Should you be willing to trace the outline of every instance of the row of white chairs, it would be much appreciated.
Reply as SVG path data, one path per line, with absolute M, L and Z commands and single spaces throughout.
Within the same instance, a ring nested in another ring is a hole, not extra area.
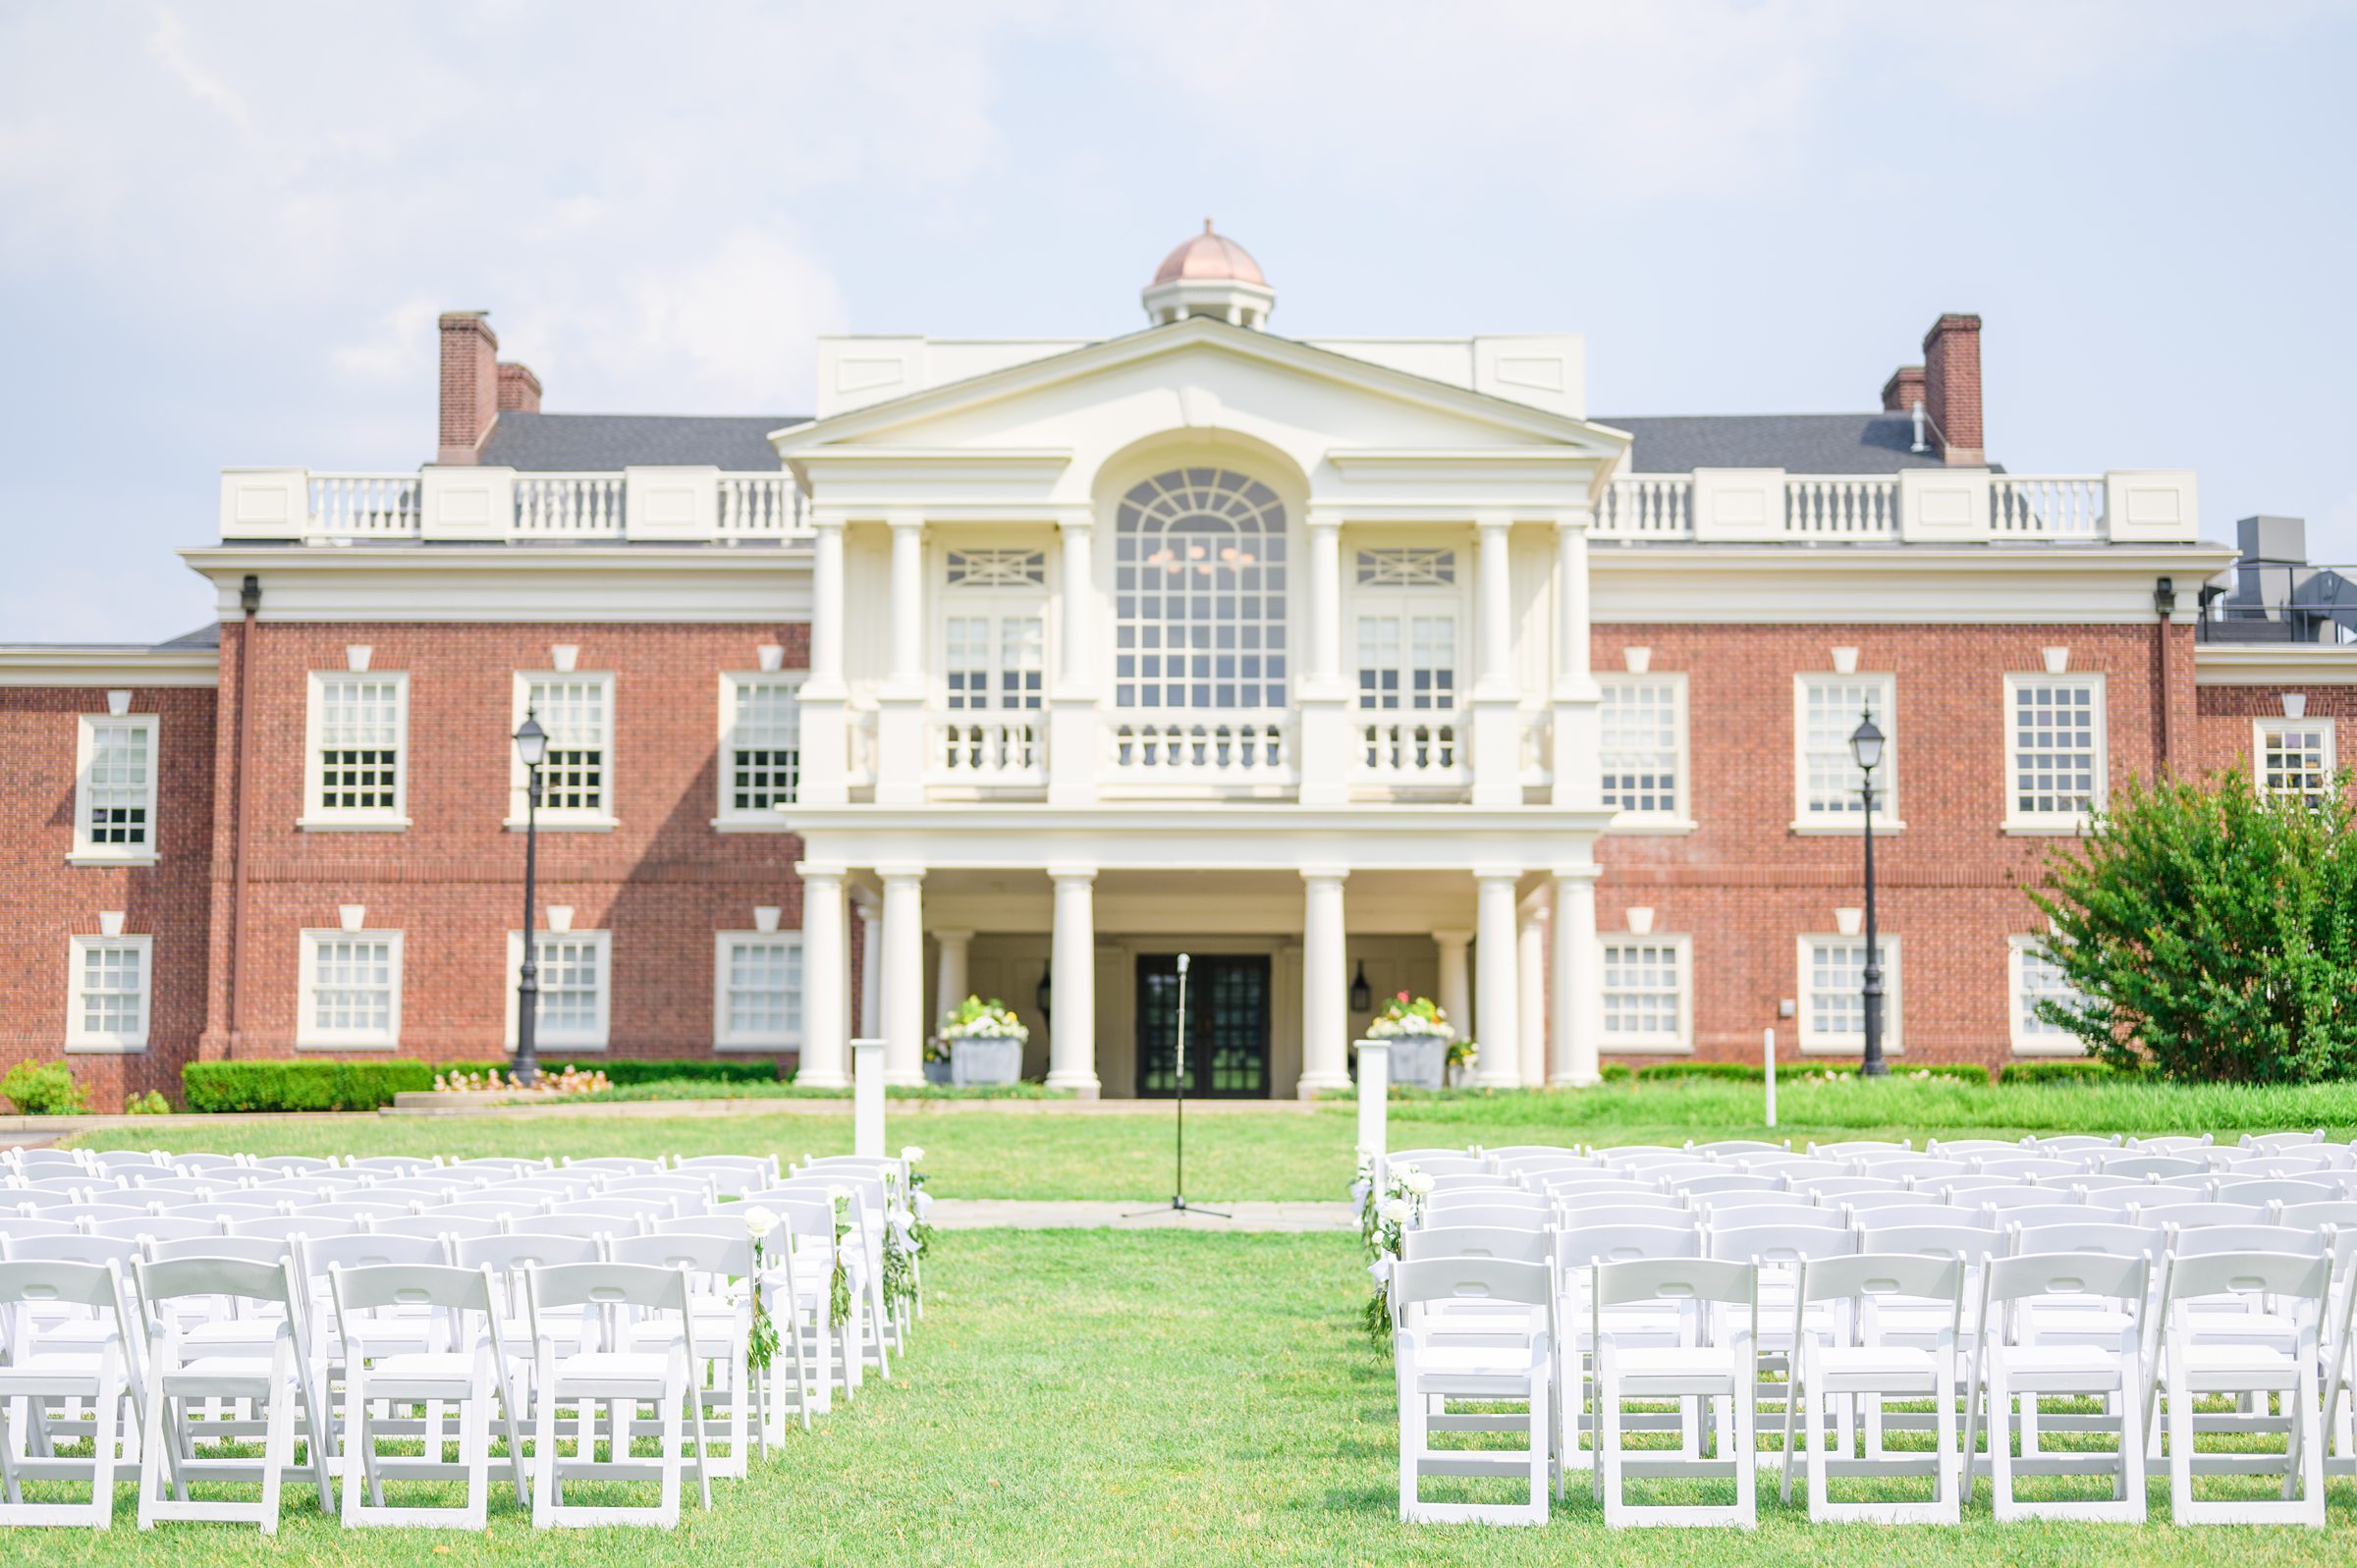
M 284 1478 L 316 1484 L 323 1510 L 340 1474 L 345 1524 L 483 1526 L 496 1445 L 537 1526 L 677 1522 L 683 1470 L 692 1468 L 706 1508 L 712 1480 L 745 1475 L 752 1455 L 855 1392 L 868 1370 L 887 1378 L 922 1304 L 905 1205 L 924 1203 L 900 1160 L 816 1159 L 784 1173 L 772 1159 L 706 1157 L 673 1162 L 402 1162 L 400 1166 L 202 1164 L 204 1178 L 242 1181 L 218 1199 L 174 1192 L 148 1212 L 59 1220 L 54 1207 L 8 1214 L 0 1191 L 0 1523 L 109 1526 L 116 1468 L 137 1466 L 140 1527 L 175 1518 L 239 1518 L 274 1531 Z M 370 1193 L 441 1172 L 460 1176 L 457 1188 L 398 1187 L 398 1211 L 348 1212 L 315 1191 L 297 1214 L 234 1200 L 329 1175 L 367 1174 Z M 564 1488 L 585 1479 L 654 1482 L 653 1507 L 574 1507 Z M 465 1481 L 460 1506 L 386 1507 L 386 1481 Z M 779 1340 L 767 1374 L 750 1365 L 754 1277 Z M 27 1501 L 26 1483 L 81 1480 L 89 1485 L 86 1502 Z M 191 1498 L 192 1481 L 251 1483 L 253 1500 Z M 21 1182 L 70 1162 L 17 1157 L 0 1177 Z M 161 1156 L 137 1167 L 174 1182 L 191 1158 Z M 775 1217 L 756 1263 L 749 1211 Z M 914 1289 L 886 1295 L 887 1255 Z M 837 1272 L 849 1282 L 849 1316 L 834 1323 Z M 424 1457 L 385 1453 L 386 1441 L 420 1447 Z

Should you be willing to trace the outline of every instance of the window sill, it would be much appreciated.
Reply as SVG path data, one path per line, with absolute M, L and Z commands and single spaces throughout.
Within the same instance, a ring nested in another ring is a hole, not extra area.
M 299 1038 L 294 1043 L 294 1049 L 299 1052 L 310 1052 L 344 1054 L 356 1053 L 389 1053 L 399 1051 L 398 1040 L 366 1041 L 362 1042 L 307 1040 Z
M 76 851 L 65 856 L 66 864 L 78 866 L 152 866 L 159 862 L 160 856 L 151 850 L 132 853 L 109 853 L 93 851 Z
M 124 1055 L 144 1054 L 148 1048 L 145 1041 L 131 1042 L 82 1041 L 69 1040 L 63 1045 L 64 1054 L 71 1055 Z
M 751 833 L 764 834 L 785 834 L 793 831 L 784 820 L 781 811 L 763 814 L 730 814 L 711 819 L 710 826 L 714 832 L 726 834 Z
M 1599 1044 L 1600 1056 L 1688 1056 L 1694 1054 L 1690 1043 L 1673 1041 L 1648 1042 L 1619 1042 L 1607 1039 Z
M 1802 819 L 1788 824 L 1788 831 L 1797 837 L 1863 837 L 1862 823 L 1855 820 L 1840 821 Z M 1906 824 L 1901 820 L 1878 817 L 1873 824 L 1878 837 L 1904 832 Z
M 610 1049 L 607 1041 L 587 1042 L 572 1042 L 537 1040 L 535 1044 L 535 1054 L 538 1058 L 563 1057 L 577 1054 L 606 1054 Z M 504 1047 L 505 1054 L 512 1058 L 517 1049 L 515 1041 L 509 1040 Z
M 412 824 L 409 817 L 372 817 L 368 816 L 337 817 L 318 816 L 298 818 L 297 827 L 302 832 L 395 833 L 407 831 Z
M 1863 1059 L 1863 1044 L 1844 1042 L 1812 1042 L 1804 1037 L 1798 1047 L 1800 1056 L 1816 1058 L 1844 1057 L 1854 1059 Z M 1885 1041 L 1884 1050 L 1885 1058 L 1896 1058 L 1904 1055 L 1903 1048 L 1894 1042 Z
M 538 833 L 613 833 L 620 827 L 618 818 L 572 818 L 541 816 L 531 827 Z M 513 817 L 505 820 L 504 826 L 509 832 L 521 833 L 526 831 L 527 823 L 524 818 Z
M 2084 1058 L 2087 1054 L 2083 1044 L 2074 1037 L 2062 1040 L 2029 1040 L 2015 1039 L 2011 1045 L 2011 1054 L 2018 1057 L 2051 1059 L 2065 1058 Z
M 1690 819 L 1640 815 L 1617 813 L 1606 831 L 1617 835 L 1657 835 L 1661 836 L 1687 835 L 1698 831 L 1699 823 Z
M 2002 833 L 2011 836 L 2036 837 L 2082 837 L 2088 830 L 2088 821 L 2082 817 L 2066 820 L 2026 818 L 2007 818 L 2002 825 Z
M 716 1041 L 712 1048 L 715 1054 L 737 1055 L 779 1054 L 800 1051 L 799 1041 L 779 1041 L 752 1043 Z

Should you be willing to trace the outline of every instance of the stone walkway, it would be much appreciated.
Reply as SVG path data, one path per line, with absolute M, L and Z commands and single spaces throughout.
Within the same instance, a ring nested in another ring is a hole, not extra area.
M 1146 1202 L 1053 1201 L 958 1199 L 944 1197 L 934 1202 L 929 1219 L 942 1229 L 1023 1228 L 1194 1229 L 1212 1233 L 1224 1231 L 1351 1231 L 1357 1226 L 1353 1207 L 1345 1202 L 1263 1202 L 1206 1203 L 1205 1207 L 1230 1217 L 1216 1217 L 1201 1212 L 1178 1213 L 1165 1201 L 1159 1206 Z

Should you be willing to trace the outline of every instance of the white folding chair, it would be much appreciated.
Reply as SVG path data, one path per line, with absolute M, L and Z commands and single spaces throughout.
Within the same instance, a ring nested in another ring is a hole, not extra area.
M 8 1318 L 9 1358 L 0 1368 L 0 1525 L 112 1527 L 115 1468 L 136 1456 L 131 1430 L 121 1423 L 125 1400 L 133 1398 L 133 1334 L 124 1313 L 123 1277 L 118 1264 L 49 1260 L 0 1262 L 0 1313 Z M 82 1481 L 91 1485 L 89 1503 L 25 1502 L 22 1487 L 27 1481 Z M 61 1437 L 74 1440 L 50 1424 L 84 1403 L 91 1410 L 89 1458 L 61 1456 Z M 62 1342 L 52 1347 L 40 1320 L 65 1311 L 90 1322 L 98 1332 L 79 1336 L 57 1335 Z
M 1556 1389 L 1559 1414 L 1557 1497 L 1563 1496 L 1569 1471 L 1587 1469 L 1594 1463 L 1594 1447 L 1581 1444 L 1583 1430 L 1593 1444 L 1596 1433 L 1588 1393 L 1596 1318 L 1590 1302 L 1593 1270 L 1603 1262 L 1646 1258 L 1695 1258 L 1700 1256 L 1700 1234 L 1690 1214 L 1680 1213 L 1624 1224 L 1559 1229 L 1553 1237 L 1556 1304 Z M 1699 1308 L 1670 1301 L 1618 1308 L 1606 1315 L 1603 1325 L 1624 1349 L 1689 1346 L 1700 1342 Z M 1678 1411 L 1641 1412 L 1623 1416 L 1624 1430 L 1677 1433 L 1682 1454 L 1700 1456 L 1699 1410 L 1692 1401 L 1681 1401 Z
M 1992 1477 L 1995 1517 L 2001 1521 L 2032 1517 L 2143 1521 L 2147 1512 L 2140 1323 L 2151 1271 L 2144 1257 L 2036 1254 L 1992 1260 L 1983 1275 L 1982 1306 L 1969 1387 L 1987 1399 L 1988 1455 L 1976 1462 L 1975 1437 L 1981 1400 L 1968 1397 L 1964 1448 L 1964 1490 L 1983 1461 Z M 2013 1453 L 2013 1402 L 2032 1416 L 2042 1395 L 2104 1397 L 2107 1415 L 2083 1419 L 2106 1424 L 2117 1433 L 2116 1449 Z M 2124 1325 L 2109 1345 L 2092 1333 L 2060 1343 L 2022 1332 L 2037 1322 L 2030 1306 L 2054 1300 L 2095 1300 L 2108 1305 Z M 2114 1484 L 2110 1499 L 2021 1499 L 2014 1490 L 2015 1474 L 2050 1476 L 2110 1475 Z
M 2197 1257 L 2167 1256 L 2161 1310 L 2172 1520 L 2177 1523 L 2293 1524 L 2315 1529 L 2325 1528 L 2325 1435 L 2321 1392 L 2320 1327 L 2330 1297 L 2330 1263 L 2323 1254 L 2222 1252 Z M 2282 1400 L 2285 1449 L 2278 1454 L 2256 1451 L 2214 1452 L 2198 1450 L 2194 1407 L 2198 1397 L 2219 1394 L 2264 1403 L 2271 1394 Z M 2221 1295 L 2268 1296 L 2272 1313 L 2289 1313 L 2297 1324 L 2295 1341 L 2288 1350 L 2245 1342 L 2220 1343 L 2206 1334 L 2196 1304 Z M 2284 1475 L 2280 1500 L 2197 1498 L 2193 1491 L 2197 1474 L 2274 1474 Z
M 536 1528 L 646 1525 L 669 1530 L 679 1522 L 683 1466 L 682 1410 L 685 1409 L 702 1507 L 711 1509 L 701 1399 L 690 1397 L 690 1369 L 700 1360 L 685 1271 L 640 1265 L 601 1263 L 533 1268 L 525 1271 L 525 1296 L 533 1332 L 537 1388 L 533 1455 L 533 1521 Z M 654 1506 L 567 1504 L 561 1490 L 567 1482 L 655 1481 L 660 1491 Z M 567 1308 L 596 1312 L 601 1322 L 600 1349 L 562 1352 L 556 1337 L 540 1331 L 540 1325 Z M 674 1313 L 680 1322 L 679 1338 L 651 1350 L 624 1349 L 637 1314 Z M 660 1453 L 652 1462 L 630 1457 L 640 1405 L 655 1406 Z M 559 1406 L 570 1402 L 577 1411 L 577 1434 L 572 1458 L 561 1456 L 557 1423 Z M 608 1406 L 609 1459 L 596 1459 L 596 1405 Z
M 510 1469 L 520 1508 L 528 1505 L 524 1453 L 500 1327 L 501 1304 L 487 1271 L 418 1265 L 328 1266 L 328 1284 L 338 1335 L 344 1350 L 344 1465 L 341 1520 L 346 1528 L 379 1525 L 483 1529 L 486 1523 L 494 1403 L 504 1424 Z M 373 1407 L 423 1405 L 422 1456 L 381 1453 L 382 1423 L 371 1424 Z M 461 1507 L 385 1504 L 385 1481 L 465 1481 L 466 1493 Z M 456 1411 L 459 1455 L 455 1465 L 444 1458 L 445 1411 Z M 432 1321 L 434 1330 L 421 1345 L 414 1327 L 421 1315 Z
M 1398 1263 L 1391 1278 L 1396 1325 L 1394 1340 L 1399 1414 L 1399 1509 L 1401 1521 L 1544 1524 L 1547 1517 L 1552 1364 L 1550 1272 L 1544 1265 L 1488 1257 L 1443 1258 Z M 1425 1477 L 1527 1478 L 1527 1499 L 1512 1503 L 1427 1502 L 1420 1491 Z M 1428 1439 L 1434 1431 L 1524 1436 L 1521 1448 L 1432 1448 Z M 1521 1404 L 1521 1415 L 1449 1411 L 1452 1401 Z M 1469 1302 L 1483 1305 L 1482 1332 L 1467 1331 L 1461 1309 Z
M 1757 1385 L 1758 1270 L 1749 1262 L 1640 1259 L 1599 1264 L 1594 1271 L 1591 1302 L 1598 1430 L 1596 1484 L 1608 1526 L 1707 1525 L 1756 1527 L 1755 1389 Z M 1621 1442 L 1626 1401 L 1700 1400 L 1705 1414 L 1697 1426 L 1710 1428 L 1710 1405 L 1724 1400 L 1729 1435 L 1717 1458 L 1624 1451 Z M 1607 1311 L 1647 1303 L 1673 1303 L 1695 1309 L 1711 1327 L 1709 1342 L 1677 1348 L 1622 1348 L 1603 1325 Z M 1624 1489 L 1630 1478 L 1732 1479 L 1736 1499 L 1731 1505 L 1631 1504 Z
M 754 1271 L 750 1238 L 740 1221 L 735 1235 L 669 1231 L 635 1237 L 615 1237 L 609 1244 L 609 1261 L 686 1271 L 701 1360 L 689 1367 L 691 1388 L 702 1403 L 708 1439 L 714 1419 L 724 1420 L 727 1453 L 705 1460 L 712 1476 L 722 1479 L 740 1479 L 749 1472 L 749 1433 L 767 1434 L 760 1409 L 760 1390 L 747 1362 L 752 1320 L 749 1281 Z M 624 1349 L 642 1350 L 665 1344 L 678 1336 L 678 1325 L 662 1320 L 626 1328 Z
M 1782 1498 L 1789 1502 L 1795 1456 L 1794 1407 L 1805 1408 L 1808 1505 L 1811 1521 L 1845 1520 L 1885 1523 L 1959 1523 L 1954 1397 L 1964 1267 L 1960 1260 L 1914 1253 L 1887 1253 L 1805 1260 L 1795 1293 L 1792 1336 L 1801 1348 L 1793 1363 L 1795 1384 L 1786 1400 Z M 1890 1398 L 1931 1401 L 1934 1449 L 1893 1454 L 1882 1445 L 1882 1402 Z M 1834 1502 L 1827 1482 L 1836 1478 L 1928 1477 L 1932 1484 L 1929 1500 Z M 1880 1332 L 1879 1312 L 1888 1306 L 1939 1313 L 1940 1321 L 1928 1347 L 1889 1340 Z M 1862 1428 L 1869 1435 L 1863 1453 L 1854 1454 L 1845 1436 L 1838 1457 L 1829 1451 L 1824 1410 L 1829 1399 L 1865 1405 L 1845 1426 Z M 1847 1330 L 1840 1338 L 1807 1323 L 1807 1308 L 1820 1303 L 1842 1307 L 1831 1320 Z

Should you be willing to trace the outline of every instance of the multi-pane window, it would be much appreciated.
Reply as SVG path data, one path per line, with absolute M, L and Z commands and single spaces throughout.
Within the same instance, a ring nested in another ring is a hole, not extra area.
M 1682 938 L 1607 936 L 1601 944 L 1602 1044 L 1606 1051 L 1638 1052 L 1673 1051 L 1687 1049 L 1687 944 Z
M 1602 678 L 1600 773 L 1604 804 L 1627 815 L 1675 820 L 1684 817 L 1682 757 L 1685 749 L 1683 680 L 1677 676 L 1615 676 Z
M 613 683 L 611 675 L 537 675 L 519 677 L 521 708 L 531 713 L 548 735 L 542 774 L 541 812 L 561 826 L 566 818 L 602 823 L 612 817 L 610 765 L 613 734 Z M 524 782 L 520 764 L 516 783 L 521 788 Z
M 386 931 L 338 931 L 304 932 L 298 1038 L 299 1046 L 387 1048 L 398 1045 L 402 979 L 402 933 Z
M 1862 938 L 1812 936 L 1800 939 L 1800 1018 L 1802 1051 L 1817 1053 L 1862 1052 L 1864 1043 L 1863 988 L 1867 949 Z M 1899 1052 L 1899 1013 L 1898 951 L 1896 940 L 1886 936 L 1879 939 L 1884 996 L 1882 1014 L 1884 1051 L 1891 1054 Z
M 722 815 L 726 817 L 760 818 L 795 800 L 798 782 L 798 715 L 795 677 L 733 676 L 723 693 L 727 722 L 723 742 Z
M 1355 580 L 1360 587 L 1402 586 L 1451 587 L 1456 582 L 1454 550 L 1445 548 L 1389 548 L 1357 551 Z
M 1359 708 L 1368 711 L 1451 711 L 1456 706 L 1456 623 L 1453 614 L 1407 611 L 1361 614 L 1357 619 Z
M 2020 676 L 2007 677 L 2007 823 L 2009 827 L 2074 829 L 2083 825 L 2089 812 L 2101 804 L 2105 789 L 2105 712 L 2102 676 Z
M 944 664 L 947 707 L 953 711 L 1040 708 L 1044 698 L 1044 620 L 1036 614 L 977 614 L 953 615 L 945 619 Z
M 407 698 L 406 677 L 398 674 L 319 674 L 313 676 L 311 695 L 312 756 L 309 813 L 319 819 L 398 819 L 402 808 L 403 758 Z
M 1040 587 L 1045 583 L 1045 552 L 1036 550 L 993 549 L 947 552 L 946 578 L 950 588 Z
M 153 854 L 156 801 L 156 719 L 152 716 L 121 717 L 84 716 L 80 726 L 75 854 L 95 857 L 145 857 Z
M 2334 732 L 2331 719 L 2262 719 L 2256 723 L 2257 782 L 2264 796 L 2300 799 L 2312 806 L 2322 805 L 2331 792 L 2334 767 Z
M 1854 825 L 1864 816 L 1863 776 L 1852 752 L 1850 737 L 1868 712 L 1887 738 L 1882 758 L 1873 775 L 1874 812 L 1878 827 L 1897 819 L 1896 774 L 1897 738 L 1894 721 L 1894 679 L 1889 675 L 1847 676 L 1805 675 L 1798 677 L 1796 690 L 1797 769 L 1797 818 L 1802 824 Z
M 1279 708 L 1287 703 L 1287 538 L 1283 504 L 1271 487 L 1242 474 L 1210 466 L 1169 471 L 1131 487 L 1116 512 L 1116 702 L 1123 708 L 1247 710 Z
M 752 1050 L 795 1047 L 799 1044 L 801 1020 L 801 944 L 798 935 L 788 933 L 721 933 L 717 940 L 715 1018 L 716 1047 Z
M 2040 1015 L 2038 1003 L 2044 1000 L 2074 1006 L 2082 1000 L 2080 993 L 2070 984 L 2062 968 L 2048 955 L 2041 938 L 2014 938 L 2008 948 L 2008 990 L 2013 1049 L 2017 1054 L 2078 1055 L 2084 1049 L 2077 1035 Z
M 68 1049 L 139 1050 L 147 1045 L 150 1005 L 151 937 L 76 937 L 71 940 L 67 1034 Z
M 536 934 L 535 946 L 537 1000 L 535 1049 L 605 1050 L 608 1043 L 611 933 L 603 931 Z M 521 937 L 510 934 L 511 1045 L 514 1038 L 514 988 L 521 952 Z

